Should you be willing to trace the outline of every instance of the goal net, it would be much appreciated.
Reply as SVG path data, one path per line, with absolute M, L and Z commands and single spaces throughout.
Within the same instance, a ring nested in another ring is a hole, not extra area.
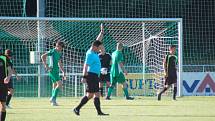
M 84 92 L 84 85 L 80 82 L 85 55 L 86 51 L 90 48 L 91 44 L 96 38 L 100 31 L 100 24 L 103 23 L 105 31 L 103 42 L 107 52 L 112 53 L 115 49 L 117 41 L 125 45 L 123 52 L 125 60 L 125 65 L 129 75 L 126 77 L 129 85 L 129 92 L 133 95 L 140 95 L 155 96 L 160 89 L 164 87 L 164 78 L 163 59 L 168 52 L 168 46 L 172 44 L 177 45 L 177 56 L 179 57 L 178 72 L 178 82 L 180 82 L 182 59 L 181 43 L 182 26 L 181 19 L 168 18 L 158 19 L 155 18 L 151 19 L 139 19 L 125 18 L 127 19 L 107 18 L 102 19 L 94 18 L 39 18 L 12 18 L 2 17 L 0 20 L 0 42 L 3 49 L 9 48 L 14 52 L 13 62 L 17 71 L 22 77 L 22 81 L 14 81 L 14 85 L 16 89 L 15 96 L 33 96 L 31 97 L 40 96 L 49 96 L 51 92 L 51 82 L 42 64 L 40 59 L 36 59 L 35 65 L 30 63 L 30 53 L 35 52 L 35 58 L 39 58 L 39 56 L 54 47 L 55 42 L 59 40 L 63 41 L 66 45 L 63 51 L 63 59 L 62 59 L 67 76 L 67 80 L 63 82 L 64 85 L 60 95 L 63 96 L 82 96 Z

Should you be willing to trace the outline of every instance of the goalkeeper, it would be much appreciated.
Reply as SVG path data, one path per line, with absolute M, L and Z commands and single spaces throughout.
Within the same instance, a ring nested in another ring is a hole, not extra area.
M 171 85 L 174 85 L 173 92 L 173 100 L 176 100 L 177 86 L 177 70 L 176 66 L 177 62 L 177 56 L 175 55 L 176 47 L 175 45 L 171 45 L 169 48 L 170 52 L 171 53 L 167 54 L 164 60 L 164 63 L 165 75 L 166 73 L 165 78 L 165 86 L 163 90 L 158 94 L 158 99 L 160 102 L 161 98 L 162 93 L 163 93 L 168 89 L 169 89 Z
M 127 100 L 133 100 L 134 98 L 129 96 L 128 91 L 128 87 L 126 82 L 125 79 L 124 72 L 126 76 L 127 74 L 127 72 L 123 65 L 123 61 L 124 61 L 122 52 L 123 46 L 123 44 L 121 43 L 117 43 L 117 50 L 112 53 L 112 63 L 110 76 L 111 78 L 111 86 L 108 90 L 108 94 L 106 98 L 106 100 L 110 100 L 110 97 L 113 89 L 116 85 L 116 83 L 118 83 L 122 84 L 123 88 L 124 95 L 125 95 Z

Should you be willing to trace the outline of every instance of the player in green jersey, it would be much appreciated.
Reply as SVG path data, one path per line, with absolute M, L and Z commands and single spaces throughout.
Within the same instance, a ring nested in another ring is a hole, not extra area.
M 48 74 L 52 81 L 52 95 L 50 99 L 51 105 L 54 106 L 58 106 L 57 102 L 56 101 L 57 96 L 59 91 L 62 87 L 62 84 L 61 79 L 59 73 L 59 67 L 63 74 L 63 79 L 67 78 L 66 77 L 65 72 L 63 68 L 62 59 L 62 50 L 64 47 L 64 43 L 60 41 L 59 40 L 56 44 L 55 48 L 52 49 L 47 52 L 41 56 L 42 60 L 43 63 L 46 69 L 49 73 Z M 46 62 L 46 58 L 49 57 L 50 59 L 50 61 L 49 66 Z
M 129 96 L 128 91 L 128 86 L 126 82 L 124 74 L 127 75 L 127 72 L 125 68 L 124 67 L 124 60 L 122 52 L 123 46 L 123 44 L 121 43 L 117 43 L 117 50 L 112 53 L 112 62 L 110 75 L 111 77 L 111 86 L 108 90 L 108 94 L 106 98 L 108 100 L 110 100 L 110 97 L 113 89 L 116 85 L 116 83 L 118 83 L 122 84 L 123 88 L 123 91 L 125 96 L 127 100 L 133 100 L 134 98 Z

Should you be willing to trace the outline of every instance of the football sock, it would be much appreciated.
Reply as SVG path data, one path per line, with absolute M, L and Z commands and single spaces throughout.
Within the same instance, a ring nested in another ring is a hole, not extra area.
M 113 87 L 109 87 L 108 90 L 107 98 L 108 97 L 110 97 L 113 90 Z
M 123 88 L 123 90 L 125 97 L 129 97 L 128 90 L 127 88 Z
M 99 88 L 101 96 L 103 96 L 103 87 L 101 87 Z
M 54 92 L 52 97 L 56 99 L 59 91 L 59 88 L 55 88 Z
M 173 92 L 173 98 L 175 101 L 177 92 L 177 87 L 174 87 Z
M 79 104 L 76 108 L 78 111 L 82 108 L 81 107 L 85 105 L 88 101 L 88 97 L 86 96 L 84 96 L 81 100 Z
M 5 112 L 1 112 L 1 121 L 5 121 L 6 115 L 6 110 Z
M 167 89 L 165 86 L 163 89 L 159 94 L 160 95 L 166 91 Z
M 12 97 L 12 95 L 10 94 L 8 94 L 6 100 L 6 105 L 9 105 L 10 101 Z
M 94 105 L 97 111 L 97 113 L 101 113 L 102 111 L 101 110 L 100 103 L 100 99 L 97 97 L 95 97 L 94 100 Z

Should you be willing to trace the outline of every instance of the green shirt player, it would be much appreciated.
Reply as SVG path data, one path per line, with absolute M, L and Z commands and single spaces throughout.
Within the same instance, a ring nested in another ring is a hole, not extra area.
M 61 60 L 62 56 L 62 53 L 61 53 L 64 46 L 64 43 L 60 41 L 59 40 L 56 44 L 55 48 L 52 49 L 47 52 L 41 56 L 42 61 L 46 69 L 49 73 L 48 74 L 52 81 L 52 95 L 50 99 L 50 102 L 52 106 L 58 106 L 57 102 L 56 101 L 57 96 L 59 91 L 62 87 L 62 84 L 61 79 L 59 73 L 59 67 L 63 74 L 63 79 L 65 79 L 66 78 L 64 68 L 63 70 L 63 65 Z M 47 56 L 49 56 L 50 60 L 49 66 L 48 64 L 47 66 L 46 60 Z
M 124 63 L 123 53 L 122 55 L 123 44 L 121 43 L 117 43 L 117 50 L 112 53 L 112 62 L 110 75 L 111 77 L 111 85 L 109 89 L 108 90 L 108 94 L 106 98 L 108 100 L 110 100 L 110 97 L 113 89 L 116 84 L 117 83 L 118 83 L 122 84 L 124 93 L 126 97 L 127 100 L 132 100 L 135 98 L 129 97 L 128 91 L 128 87 L 126 82 L 125 79 L 124 72 L 126 76 L 127 74 L 126 68 L 125 70 L 123 63 Z

